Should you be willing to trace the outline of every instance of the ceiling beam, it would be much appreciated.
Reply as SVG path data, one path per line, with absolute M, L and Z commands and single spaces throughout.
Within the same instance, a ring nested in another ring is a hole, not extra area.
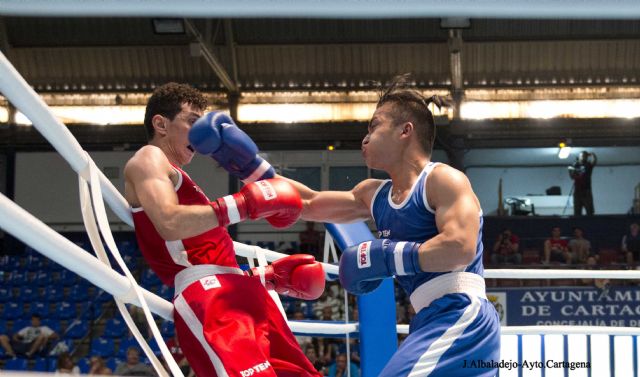
M 211 45 L 201 34 L 195 25 L 190 20 L 186 19 L 184 21 L 188 31 L 196 40 L 199 45 L 202 55 L 209 65 L 228 91 L 232 93 L 238 93 L 239 89 L 236 81 L 231 78 L 223 66 L 213 52 L 213 49 Z

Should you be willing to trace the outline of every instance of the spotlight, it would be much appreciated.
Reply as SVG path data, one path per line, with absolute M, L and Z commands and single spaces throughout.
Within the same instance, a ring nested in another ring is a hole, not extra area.
M 327 150 L 331 151 L 335 150 L 335 146 L 333 145 L 328 145 L 327 148 Z

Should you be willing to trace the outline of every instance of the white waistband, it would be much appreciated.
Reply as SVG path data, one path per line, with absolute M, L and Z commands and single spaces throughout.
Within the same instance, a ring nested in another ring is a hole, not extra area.
M 177 274 L 174 279 L 175 289 L 174 297 L 178 295 L 192 283 L 198 280 L 208 276 L 220 274 L 237 274 L 242 275 L 245 273 L 239 268 L 216 265 L 196 265 L 184 269 Z
M 410 296 L 410 301 L 416 313 L 428 306 L 435 300 L 447 294 L 456 293 L 464 293 L 470 296 L 475 296 L 486 299 L 485 286 L 485 282 L 483 278 L 477 274 L 468 272 L 451 272 L 437 277 L 428 281 L 417 287 Z

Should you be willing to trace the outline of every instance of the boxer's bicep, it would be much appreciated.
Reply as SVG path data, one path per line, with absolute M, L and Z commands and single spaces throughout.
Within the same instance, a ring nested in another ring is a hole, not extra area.
M 170 177 L 173 170 L 167 160 L 148 153 L 137 155 L 131 159 L 125 168 L 125 176 L 127 184 L 131 186 L 132 195 L 128 195 L 128 201 L 130 196 L 134 196 L 137 206 L 142 207 L 156 227 L 161 227 L 162 222 L 165 221 L 171 217 L 172 208 L 178 205 L 178 198 L 174 188 L 174 184 Z

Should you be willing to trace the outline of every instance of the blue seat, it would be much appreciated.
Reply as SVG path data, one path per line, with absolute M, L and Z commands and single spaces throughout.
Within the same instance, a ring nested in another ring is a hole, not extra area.
M 132 338 L 127 338 L 122 340 L 120 343 L 116 357 L 119 358 L 126 359 L 126 353 L 128 348 L 132 347 L 136 347 L 139 349 L 141 348 L 135 338 L 131 337 Z
M 0 259 L 0 267 L 1 265 L 3 271 L 7 271 L 8 272 L 16 270 L 20 270 L 22 268 L 22 264 L 20 260 L 20 257 L 16 256 L 12 256 L 6 255 Z
M 15 333 L 28 326 L 31 326 L 31 320 L 27 319 L 18 319 L 13 322 L 13 324 L 11 330 L 12 333 Z
M 98 318 L 102 315 L 102 303 L 86 302 L 81 305 L 81 318 L 90 320 L 94 320 Z
M 168 301 L 173 301 L 174 293 L 174 288 L 172 287 L 167 286 L 163 284 L 163 285 L 160 286 L 159 290 L 156 291 L 156 294 Z
M 143 273 L 141 278 L 141 282 L 142 286 L 147 287 L 153 286 L 156 285 L 161 285 L 162 283 L 158 276 L 150 269 L 146 269 Z
M 113 371 L 115 371 L 117 367 L 117 365 L 123 362 L 124 362 L 124 360 L 115 358 L 110 358 L 106 360 L 106 366 L 112 370 Z
M 27 359 L 17 358 L 13 358 L 15 359 L 9 359 L 5 364 L 4 370 L 21 371 L 25 371 L 29 369 L 27 367 L 28 363 Z
M 69 319 L 76 318 L 78 314 L 77 312 L 75 303 L 70 302 L 66 301 L 63 301 L 58 304 L 53 314 L 54 317 L 60 319 Z
M 123 319 L 119 318 L 113 318 L 106 321 L 105 326 L 105 330 L 103 336 L 113 338 L 120 338 L 124 337 L 128 329 Z
M 79 368 L 81 373 L 83 374 L 87 374 L 89 371 L 91 366 L 90 365 L 90 359 L 88 358 L 83 358 L 79 360 L 78 359 L 77 365 Z
M 45 290 L 45 299 L 49 301 L 49 302 L 53 302 L 56 303 L 63 300 L 64 298 L 64 291 L 62 286 L 56 285 L 50 285 L 52 286 L 48 286 Z
M 51 284 L 52 282 L 52 275 L 46 270 L 36 270 L 38 271 L 34 271 L 34 275 L 32 279 L 32 283 L 38 286 L 47 286 Z
M 30 305 L 29 314 L 30 316 L 36 314 L 40 315 L 41 318 L 46 318 L 49 314 L 49 306 L 50 306 L 48 302 L 37 302 L 33 301 Z
M 59 320 L 50 318 L 47 318 L 42 320 L 42 324 L 49 327 L 50 328 L 58 334 L 60 334 L 61 327 L 60 322 Z
M 22 317 L 24 312 L 23 310 L 23 306 L 22 302 L 8 302 L 4 304 L 4 309 L 2 314 L 2 318 L 6 320 L 13 320 L 18 319 Z
M 114 353 L 115 347 L 113 339 L 101 337 L 93 339 L 91 343 L 91 354 L 100 356 L 104 358 L 111 357 Z
M 175 327 L 173 322 L 168 320 L 163 322 L 160 329 L 162 336 L 166 339 L 168 338 L 172 338 L 175 334 Z
M 113 300 L 113 296 L 109 293 L 100 288 L 96 288 L 96 290 L 94 296 L 98 302 L 102 303 L 106 302 L 111 301 Z
M 20 292 L 19 294 L 21 298 L 24 302 L 29 302 L 40 299 L 40 295 L 38 287 L 36 285 L 35 287 L 31 285 L 25 285 L 20 288 Z
M 13 288 L 9 287 L 3 285 L 1 286 L 0 287 L 0 302 L 5 303 L 3 302 L 12 301 L 13 297 Z
M 28 276 L 24 270 L 13 270 L 9 275 L 9 279 L 7 283 L 15 287 L 21 287 L 28 284 L 29 283 L 28 278 Z
M 137 244 L 135 241 L 125 240 L 120 240 L 122 241 L 117 241 L 117 245 L 118 249 L 122 255 L 132 256 L 137 253 L 138 247 L 137 249 Z
M 64 333 L 65 338 L 78 339 L 83 338 L 87 334 L 89 330 L 89 324 L 85 321 L 79 320 L 75 320 L 70 322 L 66 330 L 65 335 Z
M 41 372 L 49 372 L 50 370 L 50 366 L 51 364 L 50 359 L 46 358 L 37 358 L 35 361 L 34 366 L 32 370 L 34 371 Z
M 34 271 L 41 270 L 44 268 L 44 259 L 38 254 L 30 254 L 32 255 L 28 255 L 26 259 L 25 268 L 30 271 Z
M 80 302 L 87 301 L 88 299 L 88 286 L 84 284 L 78 284 L 73 286 L 72 286 L 69 293 L 69 298 L 74 301 L 76 302 Z
M 60 272 L 59 281 L 62 285 L 69 286 L 75 285 L 78 281 L 78 275 L 73 272 L 69 270 L 64 270 Z

